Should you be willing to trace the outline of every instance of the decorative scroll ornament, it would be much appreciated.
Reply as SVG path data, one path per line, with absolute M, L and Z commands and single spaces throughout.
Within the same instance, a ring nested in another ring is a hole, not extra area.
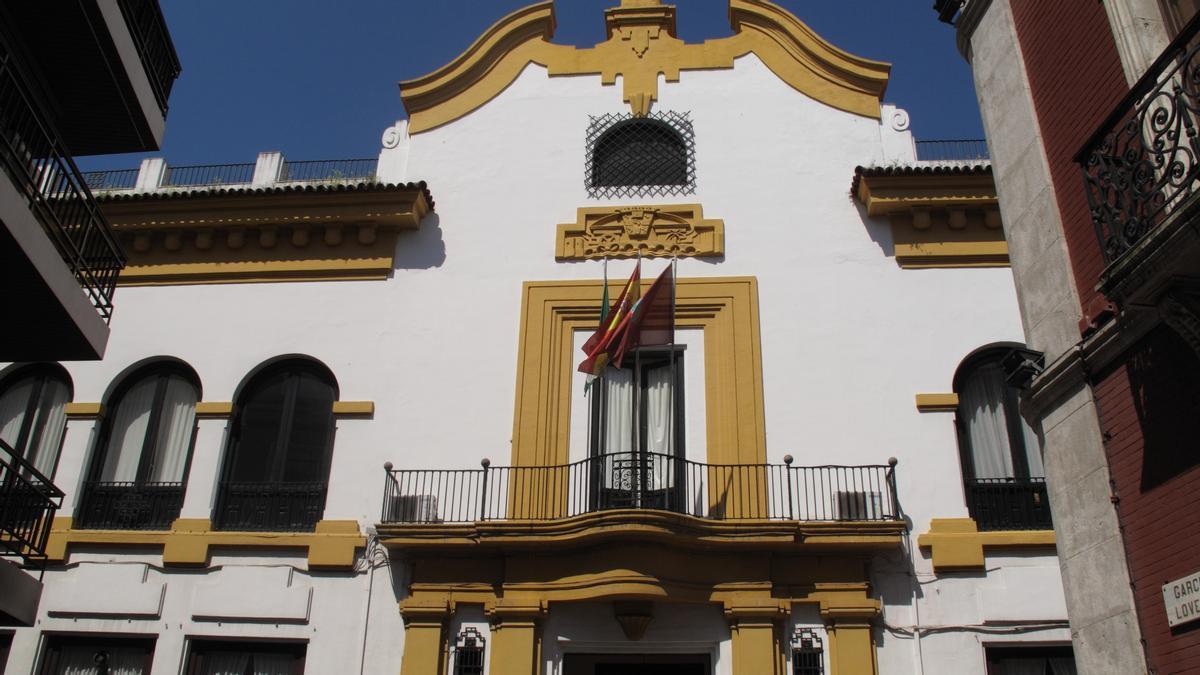
M 657 205 L 651 206 L 578 208 L 576 223 L 560 224 L 557 231 L 556 256 L 557 260 L 579 260 L 643 256 L 648 257 L 716 257 L 724 255 L 724 221 L 704 219 L 701 205 Z

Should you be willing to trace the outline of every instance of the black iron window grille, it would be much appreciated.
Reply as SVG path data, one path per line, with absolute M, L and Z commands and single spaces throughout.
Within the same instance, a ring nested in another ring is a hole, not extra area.
M 813 630 L 797 627 L 792 642 L 792 675 L 824 675 L 824 663 L 823 644 L 821 639 Z
M 608 114 L 591 118 L 586 137 L 586 154 L 585 185 L 590 198 L 651 197 L 690 194 L 696 189 L 695 135 L 689 112 L 662 111 L 639 117 L 628 114 Z
M 484 671 L 484 662 L 485 640 L 475 627 L 467 627 L 460 632 L 455 642 L 454 663 L 454 675 L 482 675 Z

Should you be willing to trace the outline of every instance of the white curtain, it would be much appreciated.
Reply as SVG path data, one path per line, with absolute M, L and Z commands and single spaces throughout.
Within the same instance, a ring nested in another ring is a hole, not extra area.
M 601 469 L 604 475 L 603 484 L 606 488 L 627 490 L 633 488 L 633 417 L 633 371 L 609 368 L 604 371 L 602 383 L 604 394 L 603 419 L 601 423 L 601 450 L 603 457 Z
M 245 675 L 250 659 L 250 654 L 235 652 L 212 652 L 207 655 L 204 675 Z
M 974 370 L 960 391 L 960 407 L 970 446 L 975 478 L 1010 478 L 1014 476 L 1005 413 L 1003 404 L 1006 384 L 1003 371 L 998 363 L 988 363 Z
M 177 375 L 170 375 L 168 379 L 162 409 L 160 416 L 152 468 L 147 480 L 154 482 L 178 482 L 182 481 L 194 426 L 195 408 L 198 398 L 198 393 L 195 387 L 185 379 Z
M 43 388 L 42 396 L 34 425 L 35 429 L 40 427 L 41 431 L 37 444 L 28 451 L 26 459 L 41 473 L 48 477 L 52 476 L 61 446 L 66 423 L 65 408 L 70 396 L 70 390 L 65 382 L 47 379 Z
M 108 652 L 108 675 L 143 675 L 145 671 L 146 653 L 139 649 L 107 648 L 90 647 L 69 647 L 61 650 L 55 675 L 98 675 L 99 670 L 95 662 L 95 654 L 99 651 Z
M 1049 659 L 1051 668 L 1053 675 L 1077 675 L 1077 669 L 1073 658 L 1065 658 L 1057 657 Z
M 1029 471 L 1030 478 L 1039 478 L 1044 477 L 1045 473 L 1042 459 L 1041 446 L 1037 435 L 1022 416 L 1021 424 Z
M 0 394 L 0 440 L 15 448 L 31 395 L 36 382 L 34 378 L 28 377 L 19 381 Z
M 136 481 L 138 465 L 145 441 L 145 437 L 157 384 L 157 377 L 151 376 L 138 382 L 125 392 L 113 414 L 111 430 L 109 435 L 105 460 L 100 479 L 102 481 Z
M 672 386 L 672 369 L 668 366 L 651 369 L 647 375 L 646 391 L 647 431 L 647 441 L 646 452 L 664 455 L 674 455 L 674 424 Z M 650 462 L 649 489 L 661 489 L 673 487 L 673 462 L 665 457 L 654 456 Z

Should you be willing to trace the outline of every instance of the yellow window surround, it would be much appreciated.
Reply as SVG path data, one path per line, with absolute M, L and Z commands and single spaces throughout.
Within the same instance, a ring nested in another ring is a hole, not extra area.
M 936 519 L 931 520 L 930 531 L 918 536 L 918 547 L 930 550 L 934 572 L 973 570 L 985 570 L 985 550 L 994 549 L 1054 549 L 1056 544 L 1054 532 L 1049 530 L 979 531 L 976 522 L 970 518 L 960 518 Z
M 701 328 L 704 332 L 704 349 L 707 455 L 711 464 L 764 464 L 766 460 L 765 424 L 757 283 L 754 277 L 679 278 L 676 290 L 677 328 Z M 598 321 L 603 280 L 525 282 L 523 290 L 511 464 L 515 466 L 553 466 L 569 463 L 569 432 L 573 373 L 581 357 L 574 346 L 574 332 L 594 330 Z
M 167 531 L 141 531 L 74 529 L 72 518 L 59 516 L 54 519 L 46 551 L 48 562 L 64 563 L 71 545 L 90 545 L 144 547 L 162 547 L 163 565 L 190 566 L 207 566 L 212 547 L 248 549 L 305 549 L 309 568 L 346 569 L 353 568 L 356 549 L 365 547 L 366 541 L 355 520 L 324 520 L 317 522 L 314 532 L 248 532 L 214 531 L 208 519 L 177 519 Z
M 955 412 L 959 403 L 959 396 L 955 393 L 926 393 L 915 395 L 916 406 L 919 412 L 925 413 L 946 412 Z

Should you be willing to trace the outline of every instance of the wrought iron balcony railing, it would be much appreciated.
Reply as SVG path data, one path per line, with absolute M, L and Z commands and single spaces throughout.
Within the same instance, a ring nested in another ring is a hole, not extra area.
M 990 531 L 999 530 L 1052 530 L 1052 520 L 1048 500 L 1045 478 L 1020 479 L 1010 478 L 995 479 L 970 479 L 965 481 L 968 510 L 980 530 Z
M 160 109 L 165 114 L 168 108 L 168 100 L 174 83 L 181 71 L 181 66 L 159 5 L 158 0 L 117 0 Z
M 181 187 L 248 184 L 252 182 L 256 163 L 238 163 L 233 164 L 195 165 L 174 167 L 168 166 L 162 178 L 161 187 Z
M 789 460 L 783 465 L 712 465 L 658 453 L 611 453 L 565 465 L 545 467 L 492 467 L 485 459 L 481 469 L 453 470 L 395 469 L 387 464 L 382 523 L 467 523 L 498 520 L 546 520 L 567 518 L 612 509 L 646 509 L 672 512 L 711 520 L 886 521 L 899 519 L 894 465 L 796 467 Z
M 215 522 L 218 530 L 295 532 L 313 531 L 324 510 L 327 487 L 325 482 L 286 483 L 282 482 L 261 483 L 257 482 L 224 482 L 220 485 Z
M 1092 221 L 1107 263 L 1114 262 L 1165 221 L 1194 207 L 1200 182 L 1200 46 L 1196 39 L 1200 24 L 1200 15 L 1192 20 L 1109 115 L 1074 158 L 1082 168 Z
M 936 140 L 916 141 L 917 160 L 922 161 L 988 161 L 990 157 L 986 141 L 982 139 L 965 139 L 963 140 Z
M 157 530 L 169 529 L 173 521 L 179 517 L 184 494 L 183 482 L 90 482 L 85 484 L 78 513 L 79 527 L 89 529 Z
M 106 322 L 111 318 L 113 295 L 119 273 L 124 267 L 126 258 L 110 227 L 97 206 L 83 176 L 75 165 L 31 84 L 32 80 L 24 73 L 9 47 L 0 35 L 0 162 L 25 199 L 81 286 Z
M 38 471 L 5 442 L 0 441 L 0 554 L 18 556 L 27 564 L 44 564 L 46 547 L 55 513 L 61 506 L 64 494 L 45 476 Z
M 378 160 L 374 158 L 366 159 L 289 161 L 283 162 L 278 179 L 281 183 L 317 182 L 374 181 Z

